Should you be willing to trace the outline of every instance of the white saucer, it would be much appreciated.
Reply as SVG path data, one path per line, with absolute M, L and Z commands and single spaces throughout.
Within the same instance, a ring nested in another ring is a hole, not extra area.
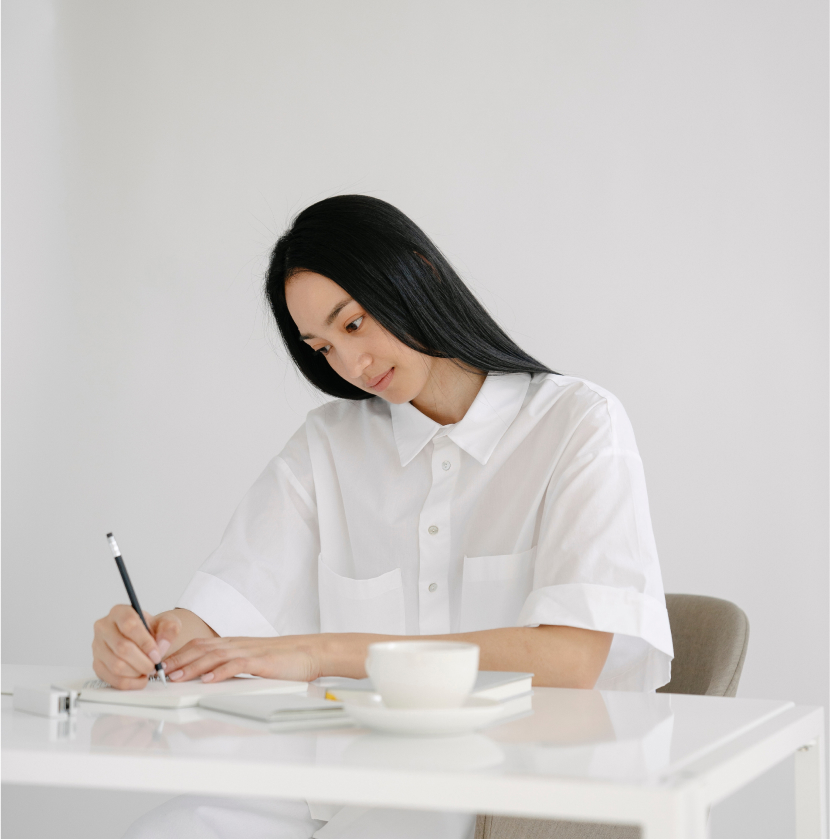
M 475 698 L 468 699 L 462 707 L 450 709 L 392 709 L 385 706 L 377 699 L 367 697 L 367 701 L 344 703 L 344 709 L 348 715 L 360 725 L 380 732 L 411 736 L 442 736 L 464 734 L 480 729 L 495 721 L 502 713 L 502 704 L 494 700 Z

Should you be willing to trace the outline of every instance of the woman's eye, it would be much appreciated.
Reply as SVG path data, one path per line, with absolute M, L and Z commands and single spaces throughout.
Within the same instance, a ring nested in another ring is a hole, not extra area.
M 315 353 L 316 354 L 324 356 L 327 355 L 328 351 L 330 347 L 329 346 L 325 346 L 316 350 Z
M 364 316 L 360 316 L 353 321 L 346 325 L 346 331 L 356 331 L 360 326 Z

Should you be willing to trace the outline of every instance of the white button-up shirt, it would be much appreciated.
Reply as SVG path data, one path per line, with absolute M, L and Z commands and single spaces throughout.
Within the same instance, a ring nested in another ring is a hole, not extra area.
M 272 636 L 324 632 L 361 632 L 408 635 L 441 634 L 515 626 L 564 625 L 615 633 L 597 688 L 651 690 L 668 682 L 673 649 L 641 462 L 630 423 L 619 401 L 610 393 L 577 377 L 541 374 L 490 374 L 462 421 L 443 428 L 410 404 L 394 405 L 375 397 L 362 401 L 336 400 L 310 412 L 305 423 L 271 462 L 239 505 L 218 547 L 194 577 L 177 605 L 195 612 L 220 635 Z

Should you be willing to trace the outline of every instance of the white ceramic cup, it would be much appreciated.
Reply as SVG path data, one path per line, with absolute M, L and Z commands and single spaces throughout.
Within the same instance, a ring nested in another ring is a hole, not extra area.
M 460 707 L 470 695 L 477 677 L 479 658 L 479 647 L 474 644 L 446 641 L 402 641 L 369 644 L 366 669 L 375 689 L 381 696 L 385 705 L 390 708 L 448 709 Z

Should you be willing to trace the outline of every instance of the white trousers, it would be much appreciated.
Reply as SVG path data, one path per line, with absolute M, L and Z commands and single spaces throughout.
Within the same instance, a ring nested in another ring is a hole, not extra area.
M 307 802 L 197 796 L 180 796 L 149 812 L 132 825 L 122 839 L 312 839 L 443 839 L 474 839 L 475 815 L 452 813 L 374 808 L 344 807 L 328 822 L 312 819 Z

